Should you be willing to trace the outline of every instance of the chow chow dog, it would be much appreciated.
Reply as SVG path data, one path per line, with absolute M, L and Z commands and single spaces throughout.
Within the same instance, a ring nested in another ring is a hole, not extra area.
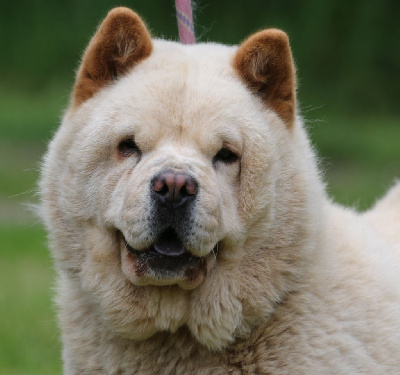
M 210 43 L 187 45 L 152 38 L 139 16 L 125 7 L 111 10 L 86 48 L 74 85 L 70 105 L 44 159 L 40 184 L 42 212 L 58 276 L 57 299 L 63 346 L 64 372 L 70 374 L 400 374 L 400 185 L 395 186 L 372 210 L 362 214 L 336 205 L 327 197 L 316 158 L 296 108 L 296 78 L 288 37 L 281 30 L 269 29 L 255 33 L 237 47 Z

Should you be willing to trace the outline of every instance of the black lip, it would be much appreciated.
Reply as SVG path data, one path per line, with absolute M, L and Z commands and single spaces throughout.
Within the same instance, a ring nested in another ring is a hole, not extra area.
M 171 230 L 167 230 L 161 234 L 158 240 L 152 245 L 146 249 L 140 251 L 135 249 L 124 239 L 126 248 L 130 253 L 135 255 L 139 263 L 148 265 L 152 269 L 164 273 L 166 272 L 171 273 L 171 272 L 175 273 L 180 271 L 187 267 L 193 267 L 197 265 L 202 258 L 194 256 L 184 249 L 183 245 L 176 234 Z M 169 246 L 170 249 L 166 250 Z
M 144 250 L 145 252 L 156 253 L 169 257 L 178 257 L 183 255 L 187 252 L 182 242 L 176 233 L 173 229 L 168 229 L 161 234 L 155 243 L 148 248 Z M 134 249 L 124 238 L 125 244 L 128 251 L 136 255 L 141 253 L 144 251 L 139 251 Z

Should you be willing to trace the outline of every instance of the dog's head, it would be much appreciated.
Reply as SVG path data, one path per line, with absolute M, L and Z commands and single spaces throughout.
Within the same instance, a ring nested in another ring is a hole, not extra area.
M 41 185 L 44 217 L 48 225 L 55 257 L 64 283 L 85 293 L 114 331 L 127 337 L 143 339 L 160 330 L 174 331 L 185 325 L 200 342 L 214 348 L 223 347 L 237 335 L 246 334 L 255 322 L 271 313 L 274 306 L 297 281 L 304 258 L 306 232 L 310 230 L 308 218 L 314 191 L 310 190 L 308 181 L 317 178 L 312 163 L 313 158 L 301 128 L 295 119 L 295 74 L 287 36 L 279 30 L 271 29 L 256 33 L 238 47 L 204 44 L 187 46 L 151 38 L 144 24 L 136 14 L 124 7 L 111 10 L 90 42 L 78 72 L 70 107 L 46 157 Z

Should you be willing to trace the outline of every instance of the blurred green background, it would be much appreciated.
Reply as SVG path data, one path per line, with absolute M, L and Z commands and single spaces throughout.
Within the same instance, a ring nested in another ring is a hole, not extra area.
M 100 21 L 112 6 L 126 5 L 136 10 L 145 19 L 154 36 L 177 40 L 177 31 L 173 0 L 97 1 L 21 0 L 17 2 L 3 1 L 0 6 L 1 53 L 0 58 L 0 241 L 0 374 L 61 374 L 59 334 L 51 299 L 54 274 L 45 243 L 45 233 L 39 221 L 26 206 L 37 201 L 35 193 L 41 156 L 59 123 L 59 119 L 68 102 L 69 92 L 81 53 Z M 196 31 L 200 40 L 236 44 L 253 32 L 266 27 L 278 27 L 289 33 L 298 71 L 300 105 L 314 143 L 321 157 L 329 191 L 336 201 L 362 209 L 368 208 L 400 175 L 400 111 L 399 107 L 400 29 L 399 25 L 400 3 L 393 0 L 345 1 L 330 0 L 278 1 L 267 0 L 225 1 L 198 0 L 196 12 Z

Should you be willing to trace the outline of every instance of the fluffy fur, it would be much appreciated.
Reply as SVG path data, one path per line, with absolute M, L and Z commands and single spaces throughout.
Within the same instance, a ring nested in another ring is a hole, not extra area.
M 58 300 L 65 374 L 398 374 L 400 369 L 400 184 L 370 211 L 362 215 L 334 204 L 327 198 L 303 124 L 295 111 L 295 72 L 287 36 L 279 30 L 265 30 L 252 36 L 237 48 L 208 43 L 186 46 L 162 40 L 152 40 L 139 16 L 125 8 L 113 9 L 94 36 L 82 60 L 70 106 L 44 160 L 41 179 L 42 215 L 49 233 L 49 241 L 58 275 Z M 200 261 L 170 270 L 161 265 L 151 268 L 146 253 L 168 228 L 175 230 L 187 255 Z M 188 177 L 198 185 L 189 189 L 193 202 L 180 211 L 171 205 L 166 213 L 153 181 L 166 171 Z

